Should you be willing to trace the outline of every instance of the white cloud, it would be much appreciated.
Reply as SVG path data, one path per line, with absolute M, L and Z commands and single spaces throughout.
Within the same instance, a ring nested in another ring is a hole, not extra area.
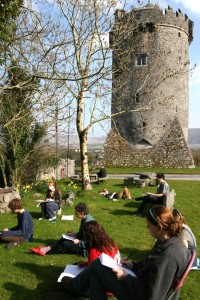
M 174 0 L 175 3 L 180 4 L 181 4 L 194 13 L 199 14 L 200 14 L 200 1 L 198 0 Z

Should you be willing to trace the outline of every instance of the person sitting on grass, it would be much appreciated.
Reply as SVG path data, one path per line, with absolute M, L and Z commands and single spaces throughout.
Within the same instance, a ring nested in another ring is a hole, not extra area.
M 22 204 L 20 199 L 16 198 L 9 202 L 8 207 L 11 211 L 13 213 L 17 214 L 17 216 L 18 224 L 14 227 L 10 228 L 5 228 L 1 231 L 0 232 L 0 241 L 3 242 L 8 243 L 8 247 L 12 247 L 20 244 L 26 241 L 32 241 L 34 229 L 32 217 L 30 213 L 23 208 Z
M 36 254 L 44 256 L 47 254 L 78 254 L 85 255 L 86 247 L 86 243 L 84 239 L 83 230 L 84 225 L 88 222 L 93 220 L 93 218 L 90 214 L 88 205 L 85 203 L 79 203 L 79 204 L 75 206 L 75 214 L 77 218 L 81 219 L 81 222 L 79 230 L 77 233 L 67 232 L 67 235 L 75 239 L 71 240 L 70 240 L 63 238 L 59 240 L 54 242 L 47 246 L 40 246 L 37 248 L 31 248 L 31 251 Z
M 119 264 L 120 262 L 120 256 L 119 251 L 117 246 L 111 238 L 105 231 L 101 224 L 96 221 L 92 221 L 88 222 L 84 225 L 83 230 L 84 239 L 86 242 L 87 255 L 88 259 L 87 261 L 78 261 L 77 263 L 79 267 L 85 267 L 89 265 L 93 260 L 99 257 L 102 253 L 102 252 L 110 256 Z
M 159 204 L 163 204 L 163 200 L 165 199 L 166 195 L 169 191 L 169 186 L 167 182 L 165 181 L 165 177 L 163 173 L 158 173 L 156 176 L 156 181 L 158 185 L 157 192 L 155 193 L 149 193 L 149 192 L 144 196 L 140 197 L 136 197 L 135 200 L 138 201 L 142 200 L 142 202 L 138 209 L 134 214 L 136 216 L 141 216 L 145 207 L 147 203 L 150 203 L 158 205 Z
M 57 185 L 55 181 L 54 180 L 50 180 L 48 185 L 48 189 L 46 193 L 45 201 L 41 203 L 40 204 L 42 213 L 40 218 L 39 219 L 39 220 L 43 220 L 46 216 L 47 215 L 49 219 L 52 223 L 55 223 L 56 218 L 55 211 L 57 211 L 60 209 L 62 201 L 62 196 L 61 192 L 57 189 Z
M 98 193 L 104 195 L 106 198 L 111 199 L 124 199 L 122 198 L 132 200 L 132 196 L 130 192 L 126 186 L 125 188 L 123 188 L 120 192 L 116 193 L 117 192 L 109 193 L 110 192 L 106 189 L 104 189 Z
M 106 291 L 110 291 L 118 300 L 145 300 L 149 299 L 156 300 L 164 300 L 173 283 L 174 279 L 181 275 L 187 267 L 192 253 L 186 248 L 181 238 L 182 230 L 182 226 L 180 222 L 174 219 L 172 212 L 166 207 L 159 205 L 152 208 L 147 212 L 146 217 L 147 227 L 151 236 L 157 240 L 155 244 L 143 260 L 132 262 L 126 259 L 121 260 L 121 264 L 135 273 L 135 276 L 128 274 L 121 266 L 111 269 L 101 264 L 100 260 L 96 259 L 85 269 L 78 275 L 73 278 L 66 276 L 63 277 L 61 283 L 65 290 L 75 294 L 82 295 L 85 291 L 90 290 L 90 300 L 102 300 L 107 299 Z

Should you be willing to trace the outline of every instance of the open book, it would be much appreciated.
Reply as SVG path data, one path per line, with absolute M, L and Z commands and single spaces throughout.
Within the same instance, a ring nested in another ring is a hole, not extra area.
M 72 278 L 76 277 L 79 273 L 83 271 L 86 268 L 81 268 L 77 265 L 67 265 L 63 272 L 60 275 L 58 279 L 58 282 L 62 282 L 61 281 L 64 276 L 72 277 Z
M 132 275 L 130 276 L 136 277 L 135 273 L 129 269 L 123 267 L 119 265 L 115 262 L 113 258 L 112 258 L 108 255 L 104 253 L 102 253 L 100 257 L 99 255 L 99 258 L 101 262 L 101 264 L 112 269 L 116 269 L 121 268 L 127 272 L 125 273 Z

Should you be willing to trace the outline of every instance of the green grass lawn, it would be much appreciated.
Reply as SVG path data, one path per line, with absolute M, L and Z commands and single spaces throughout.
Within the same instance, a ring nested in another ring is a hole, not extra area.
M 40 212 L 40 208 L 36 207 L 36 202 L 33 197 L 34 192 L 33 190 L 25 194 L 23 201 L 24 207 L 31 212 L 34 220 L 35 231 L 34 236 L 34 241 L 31 243 L 25 243 L 20 246 L 11 249 L 7 249 L 4 244 L 0 244 L 1 269 L 0 270 L 0 300 L 23 300 L 27 299 L 32 300 L 40 300 L 46 291 L 59 288 L 57 279 L 67 264 L 72 264 L 81 258 L 77 255 L 47 255 L 44 257 L 35 255 L 31 253 L 30 248 L 48 244 L 50 241 L 59 239 L 62 233 L 64 233 L 68 230 L 78 231 L 80 221 L 75 217 L 74 221 L 61 221 L 59 217 L 56 224 L 52 224 L 47 220 L 39 221 Z M 146 223 L 144 218 L 133 217 L 132 214 L 137 208 L 140 203 L 133 201 L 128 201 L 122 200 L 114 202 L 97 193 L 103 188 L 107 188 L 111 191 L 119 191 L 123 186 L 123 180 L 109 180 L 104 183 L 98 184 L 93 184 L 93 190 L 83 192 L 79 187 L 73 191 L 76 193 L 75 204 L 82 202 L 88 203 L 90 208 L 90 212 L 96 220 L 100 222 L 118 245 L 122 256 L 125 257 L 132 252 L 132 259 L 135 260 L 141 259 L 154 244 L 154 240 L 149 234 L 146 228 Z M 177 208 L 183 213 L 187 222 L 192 229 L 197 239 L 197 244 L 200 244 L 200 225 L 199 216 L 200 208 L 199 189 L 200 183 L 191 181 L 168 181 L 171 188 L 175 189 L 177 195 L 175 200 Z M 191 271 L 186 279 L 182 289 L 180 299 L 183 300 L 200 300 L 199 285 L 200 275 L 200 271 Z M 0 222 L 0 228 L 10 227 L 16 224 L 16 215 L 9 213 L 1 215 Z M 155 191 L 156 187 L 143 188 L 143 189 L 133 187 L 129 188 L 135 197 L 146 191 Z M 73 188 L 68 186 L 66 182 L 62 181 L 59 186 L 64 195 L 66 191 Z M 63 214 L 65 215 L 74 213 L 74 207 L 63 207 Z M 73 298 L 66 296 L 67 300 Z

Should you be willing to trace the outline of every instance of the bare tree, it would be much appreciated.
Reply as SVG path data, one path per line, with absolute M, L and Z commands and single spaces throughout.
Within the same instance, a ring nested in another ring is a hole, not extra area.
M 41 118 L 52 115 L 47 112 L 48 108 L 54 116 L 56 108 L 61 106 L 62 100 L 63 114 L 63 122 L 66 122 L 67 110 L 70 104 L 71 111 L 75 111 L 76 121 L 76 126 L 80 144 L 80 148 L 83 189 L 91 189 L 89 175 L 87 145 L 87 136 L 93 125 L 107 119 L 115 118 L 127 112 L 149 110 L 152 106 L 155 98 L 154 91 L 156 85 L 160 85 L 168 77 L 175 76 L 180 72 L 185 72 L 185 70 L 169 70 L 155 80 L 155 84 L 151 85 L 151 74 L 155 72 L 155 64 L 158 68 L 159 57 L 152 58 L 151 66 L 147 68 L 146 73 L 138 86 L 134 90 L 134 99 L 129 96 L 132 75 L 130 61 L 135 46 L 131 43 L 135 30 L 141 25 L 137 22 L 132 24 L 130 16 L 128 22 L 114 20 L 114 13 L 119 2 L 115 0 L 42 0 L 35 1 L 27 0 L 23 13 L 19 18 L 18 29 L 18 37 L 6 47 L 17 57 L 24 66 L 28 66 L 34 78 L 40 79 L 42 83 L 41 88 L 35 96 L 35 107 Z M 112 49 L 118 54 L 113 59 L 116 68 L 112 69 L 112 52 L 108 42 L 108 35 L 111 30 Z M 119 105 L 111 112 L 110 108 L 111 98 L 111 91 L 118 100 Z M 140 96 L 147 99 L 139 105 L 135 105 L 138 91 Z M 121 105 L 121 97 L 127 99 L 126 106 Z M 123 9 L 127 1 L 121 1 Z M 148 85 L 148 98 L 147 89 L 143 90 L 144 85 Z M 112 85 L 112 78 L 116 79 Z

